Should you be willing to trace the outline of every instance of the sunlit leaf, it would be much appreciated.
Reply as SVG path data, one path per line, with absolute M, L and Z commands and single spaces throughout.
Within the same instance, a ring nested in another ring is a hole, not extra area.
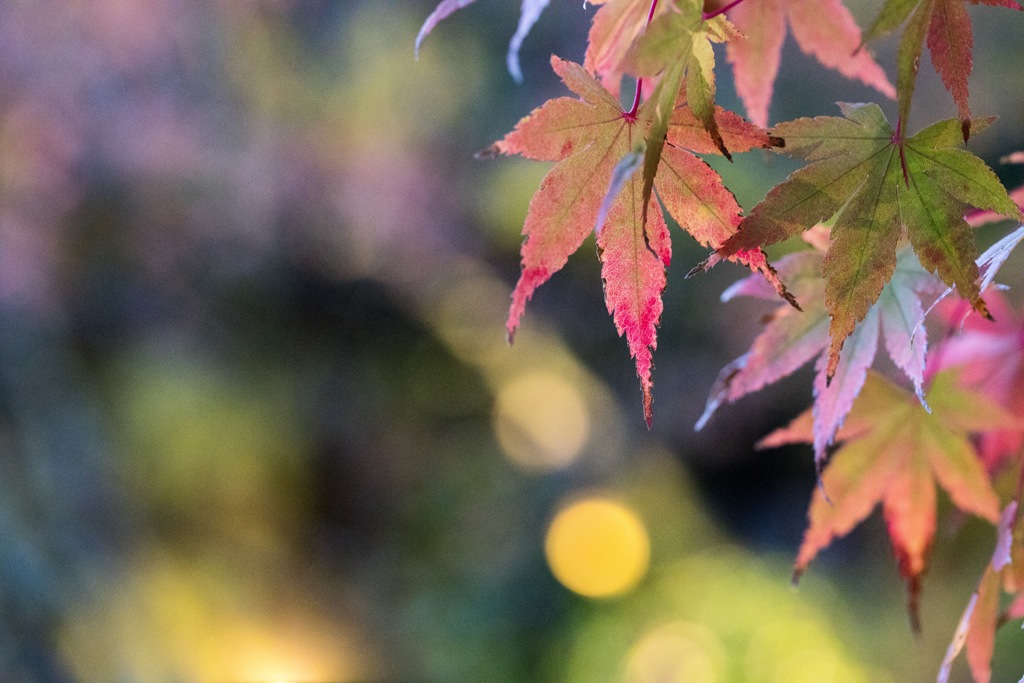
M 844 342 L 875 303 L 895 271 L 897 242 L 905 231 L 922 265 L 953 287 L 983 315 L 987 314 L 978 284 L 977 253 L 970 228 L 962 217 L 970 206 L 997 211 L 1011 217 L 1024 218 L 993 172 L 980 159 L 957 147 L 960 140 L 958 121 L 949 120 L 934 124 L 901 144 L 877 104 L 840 104 L 844 117 L 801 119 L 779 125 L 773 132 L 785 140 L 783 152 L 812 162 L 769 192 L 744 220 L 739 231 L 718 251 L 724 255 L 772 244 L 810 228 L 835 215 L 832 239 L 823 264 L 826 307 L 831 319 L 828 376 L 835 374 Z M 991 119 L 975 121 L 976 130 L 986 127 Z

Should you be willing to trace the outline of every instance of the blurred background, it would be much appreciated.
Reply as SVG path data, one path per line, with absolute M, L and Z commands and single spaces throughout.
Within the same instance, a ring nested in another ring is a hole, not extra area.
M 0 679 L 7 681 L 466 681 L 578 683 L 904 683 L 933 680 L 949 637 L 991 550 L 993 531 L 974 521 L 946 517 L 924 588 L 922 638 L 910 634 L 900 581 L 878 517 L 824 553 L 795 591 L 788 580 L 814 481 L 810 448 L 754 452 L 753 442 L 810 404 L 809 370 L 722 411 L 700 435 L 692 429 L 719 368 L 746 350 L 770 305 L 716 300 L 743 272 L 727 264 L 691 281 L 682 276 L 707 254 L 677 229 L 656 362 L 654 430 L 646 431 L 633 363 L 605 310 L 592 240 L 534 298 L 514 347 L 505 344 L 503 323 L 518 268 L 521 221 L 547 165 L 506 158 L 482 163 L 472 158 L 543 100 L 565 92 L 546 64 L 551 53 L 581 61 L 592 8 L 554 1 L 523 47 L 524 87 L 514 86 L 503 65 L 519 9 L 515 1 L 483 0 L 441 24 L 413 60 L 413 40 L 435 0 L 65 0 L 0 4 Z M 1020 17 L 984 7 L 976 17 L 975 112 L 1004 117 L 971 148 L 990 162 L 1024 145 L 1024 93 L 1019 86 Z M 880 99 L 799 53 L 789 41 L 771 118 L 835 113 L 834 100 Z M 754 153 L 718 167 L 747 208 L 795 167 L 787 159 Z M 921 124 L 956 113 L 930 67 L 923 67 L 914 114 Z M 1003 629 L 994 680 L 1016 680 L 1024 670 L 1019 632 Z M 738 109 L 725 67 L 720 70 L 721 102 Z M 863 25 L 881 3 L 852 3 Z M 891 75 L 894 40 L 876 46 Z M 1019 168 L 1000 167 L 1008 185 L 1024 182 Z M 1012 285 L 1022 272 L 1015 258 L 1002 272 Z M 992 242 L 1007 226 L 979 235 Z

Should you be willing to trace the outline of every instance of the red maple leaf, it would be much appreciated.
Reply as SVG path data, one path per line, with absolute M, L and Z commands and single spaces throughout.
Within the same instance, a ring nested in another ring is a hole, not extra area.
M 657 198 L 651 195 L 644 222 L 643 177 L 622 161 L 637 157 L 637 147 L 646 143 L 638 122 L 643 120 L 643 108 L 636 114 L 623 112 L 618 100 L 580 65 L 553 57 L 552 68 L 580 99 L 565 97 L 550 100 L 519 122 L 514 130 L 490 149 L 489 153 L 516 154 L 532 159 L 558 162 L 543 180 L 530 205 L 523 230 L 522 271 L 513 295 L 506 329 L 512 339 L 527 303 L 536 289 L 562 267 L 592 231 L 596 231 L 606 303 L 619 333 L 626 337 L 643 389 L 645 419 L 651 424 L 652 353 L 656 345 L 656 330 L 663 307 L 661 297 L 671 253 L 669 232 Z M 682 102 L 673 111 L 654 187 L 664 206 L 680 225 L 703 244 L 714 249 L 734 233 L 741 219 L 741 209 L 716 172 L 688 150 L 711 154 L 719 152 L 703 125 Z M 773 144 L 767 134 L 734 114 L 718 109 L 719 132 L 731 150 L 742 151 Z M 732 258 L 763 274 L 781 294 L 787 294 L 759 248 L 737 253 Z

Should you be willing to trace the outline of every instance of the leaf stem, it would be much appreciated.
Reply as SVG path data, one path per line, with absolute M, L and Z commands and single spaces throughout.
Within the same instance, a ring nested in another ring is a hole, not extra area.
M 734 0 L 725 5 L 710 12 L 705 12 L 703 15 L 703 20 L 706 21 L 720 15 L 725 13 L 734 7 L 740 4 L 744 0 Z
M 892 142 L 898 146 L 899 155 L 904 182 L 906 187 L 909 188 L 909 173 L 905 151 L 903 132 L 903 120 L 902 115 L 897 121 L 896 129 L 891 139 Z
M 637 78 L 636 87 L 634 99 L 631 108 L 628 112 L 624 112 L 624 118 L 631 121 L 635 120 L 638 112 L 642 95 L 643 82 L 644 78 Z M 645 26 L 649 26 L 653 18 L 660 0 L 652 0 L 649 10 Z

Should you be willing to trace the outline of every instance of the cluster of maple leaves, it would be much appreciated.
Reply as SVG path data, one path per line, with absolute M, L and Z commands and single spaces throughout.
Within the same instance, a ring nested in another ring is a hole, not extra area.
M 594 0 L 595 12 L 582 65 L 552 56 L 551 66 L 575 96 L 552 99 L 533 111 L 484 155 L 509 154 L 555 163 L 531 201 L 523 231 L 522 272 L 513 293 L 507 328 L 511 340 L 533 292 L 561 268 L 592 232 L 596 236 L 607 308 L 635 360 L 648 426 L 652 418 L 652 360 L 672 246 L 666 215 L 713 253 L 695 272 L 729 259 L 755 271 L 722 294 L 782 301 L 748 351 L 724 368 L 712 390 L 698 429 L 721 407 L 782 378 L 816 358 L 812 409 L 762 441 L 763 447 L 812 442 L 820 476 L 795 570 L 798 577 L 818 552 L 881 506 L 901 573 L 908 583 L 910 614 L 916 627 L 918 592 L 936 529 L 936 483 L 956 506 L 998 525 L 997 547 L 959 626 L 938 678 L 943 682 L 963 646 L 976 683 L 988 683 L 996 625 L 1024 616 L 1024 525 L 1017 522 L 1024 482 L 1024 320 L 1007 306 L 993 281 L 999 268 L 1024 235 L 1022 226 L 979 256 L 972 227 L 1000 220 L 1024 221 L 1024 187 L 1009 194 L 990 167 L 962 147 L 995 118 L 973 118 L 967 101 L 973 38 L 966 2 L 1024 10 L 1016 0 L 888 0 L 864 33 L 840 0 Z M 786 31 L 819 62 L 898 100 L 894 125 L 876 104 L 839 104 L 842 116 L 797 119 L 765 129 Z M 731 155 L 759 147 L 807 161 L 745 215 L 720 177 L 699 155 Z M 920 59 L 926 43 L 934 66 L 957 106 L 959 118 L 931 124 L 913 135 L 906 134 Z M 716 105 L 715 44 L 722 44 L 749 121 Z M 508 49 L 508 70 L 521 81 L 518 50 L 550 0 L 522 0 L 521 20 Z M 900 29 L 895 87 L 865 45 Z M 871 370 L 881 340 L 914 391 L 908 391 Z M 992 483 L 995 473 L 1021 467 L 1020 483 L 1003 508 Z M 422 26 L 416 48 L 439 21 L 474 0 L 443 0 Z M 764 248 L 799 235 L 806 245 L 771 265 Z M 931 310 L 951 334 L 929 352 L 925 319 Z M 620 105 L 623 76 L 636 80 L 632 108 Z M 1003 592 L 1016 596 L 1000 611 Z

